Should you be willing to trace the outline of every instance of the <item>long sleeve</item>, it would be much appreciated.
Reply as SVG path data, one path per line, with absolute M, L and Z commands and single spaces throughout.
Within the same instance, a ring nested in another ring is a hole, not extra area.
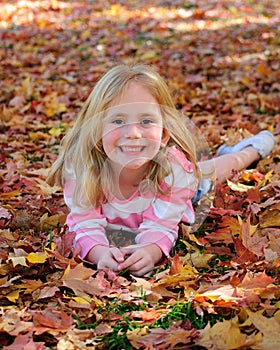
M 155 243 L 160 247 L 164 254 L 168 256 L 169 253 L 178 237 L 178 225 L 181 220 L 192 224 L 195 219 L 194 210 L 190 199 L 194 196 L 198 182 L 196 178 L 191 164 L 186 159 L 181 152 L 175 149 L 171 151 L 172 160 L 172 167 L 174 178 L 173 185 L 170 192 L 166 195 L 157 195 L 147 210 L 143 212 L 143 221 L 139 228 L 139 233 L 136 237 L 136 243 Z M 172 177 L 168 176 L 163 183 L 163 187 L 166 187 L 172 184 Z M 175 158 L 172 156 L 175 156 L 178 161 L 174 162 Z
M 68 226 L 70 231 L 74 231 L 76 234 L 74 243 L 75 249 L 83 259 L 94 246 L 98 245 L 109 246 L 108 240 L 106 236 L 106 231 L 107 221 L 105 217 L 102 213 L 101 207 L 97 208 L 84 209 L 78 206 L 74 205 L 72 198 L 76 183 L 75 179 L 69 179 L 65 182 L 64 191 L 64 198 L 66 205 L 70 208 L 70 213 L 68 214 L 66 222 Z

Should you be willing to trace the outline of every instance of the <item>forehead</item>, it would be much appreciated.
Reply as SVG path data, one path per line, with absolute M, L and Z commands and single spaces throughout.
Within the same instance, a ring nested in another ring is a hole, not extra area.
M 136 102 L 134 103 L 129 103 L 117 105 L 112 106 L 107 109 L 105 114 L 107 118 L 108 117 L 117 115 L 130 116 L 134 115 L 136 116 L 151 115 L 149 116 L 161 117 L 161 112 L 160 107 L 158 104 L 152 103 Z
M 157 104 L 158 102 L 156 99 L 146 86 L 138 82 L 132 81 L 126 87 L 122 92 L 122 93 L 117 96 L 111 101 L 110 106 L 114 106 L 122 104 L 133 103 L 150 103 Z

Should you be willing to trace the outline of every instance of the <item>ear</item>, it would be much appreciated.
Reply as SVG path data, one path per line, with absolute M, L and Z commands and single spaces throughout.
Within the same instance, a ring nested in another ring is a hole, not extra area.
M 166 146 L 170 138 L 170 136 L 166 129 L 163 129 L 161 141 L 161 146 L 164 147 Z

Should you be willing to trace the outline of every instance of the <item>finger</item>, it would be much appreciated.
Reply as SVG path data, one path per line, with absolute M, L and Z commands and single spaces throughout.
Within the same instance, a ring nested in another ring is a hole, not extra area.
M 129 256 L 124 262 L 120 264 L 118 269 L 121 270 L 123 270 L 130 267 L 130 266 L 135 264 L 135 263 L 141 259 L 141 258 L 142 257 L 137 254 L 133 254 Z
M 134 276 L 138 276 L 149 277 L 150 276 L 153 270 L 153 267 L 149 266 L 151 267 L 146 266 L 141 269 L 134 271 L 130 270 L 131 274 L 136 275 Z
M 122 253 L 122 252 L 119 248 L 115 247 L 113 248 L 111 248 L 111 253 L 114 259 L 119 263 L 123 262 L 124 260 L 124 253 Z
M 97 268 L 99 269 L 97 270 L 102 270 L 106 271 L 110 269 L 114 271 L 118 271 L 118 268 L 119 264 L 113 259 L 109 259 L 105 262 L 103 261 L 99 263 Z
M 142 259 L 136 262 L 136 263 L 131 265 L 129 269 L 131 273 L 134 273 L 139 272 L 143 270 L 146 272 L 152 269 L 153 268 L 153 264 L 149 263 L 146 259 Z
M 130 255 L 134 253 L 135 252 L 135 248 L 134 248 L 131 246 L 126 246 L 128 247 L 124 247 L 120 248 L 120 250 L 124 256 L 126 255 Z

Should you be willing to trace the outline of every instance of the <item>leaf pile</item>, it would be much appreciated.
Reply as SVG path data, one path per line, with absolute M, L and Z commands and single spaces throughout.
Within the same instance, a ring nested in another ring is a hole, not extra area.
M 220 143 L 232 144 L 242 138 L 268 128 L 279 140 L 280 128 L 280 17 L 278 1 L 172 1 L 48 1 L 19 1 L 0 1 L 0 70 L 0 347 L 7 349 L 190 349 L 256 349 L 275 350 L 280 344 L 280 206 L 279 147 L 278 143 L 271 155 L 243 172 L 234 172 L 230 180 L 216 188 L 213 204 L 205 222 L 194 232 L 182 224 L 179 239 L 170 259 L 163 260 L 151 278 L 137 278 L 126 272 L 119 275 L 97 271 L 71 256 L 72 236 L 65 225 L 66 210 L 61 188 L 48 186 L 45 181 L 48 169 L 57 157 L 59 144 L 98 78 L 116 63 L 143 62 L 155 66 L 168 83 L 176 104 L 200 131 L 214 154 Z

